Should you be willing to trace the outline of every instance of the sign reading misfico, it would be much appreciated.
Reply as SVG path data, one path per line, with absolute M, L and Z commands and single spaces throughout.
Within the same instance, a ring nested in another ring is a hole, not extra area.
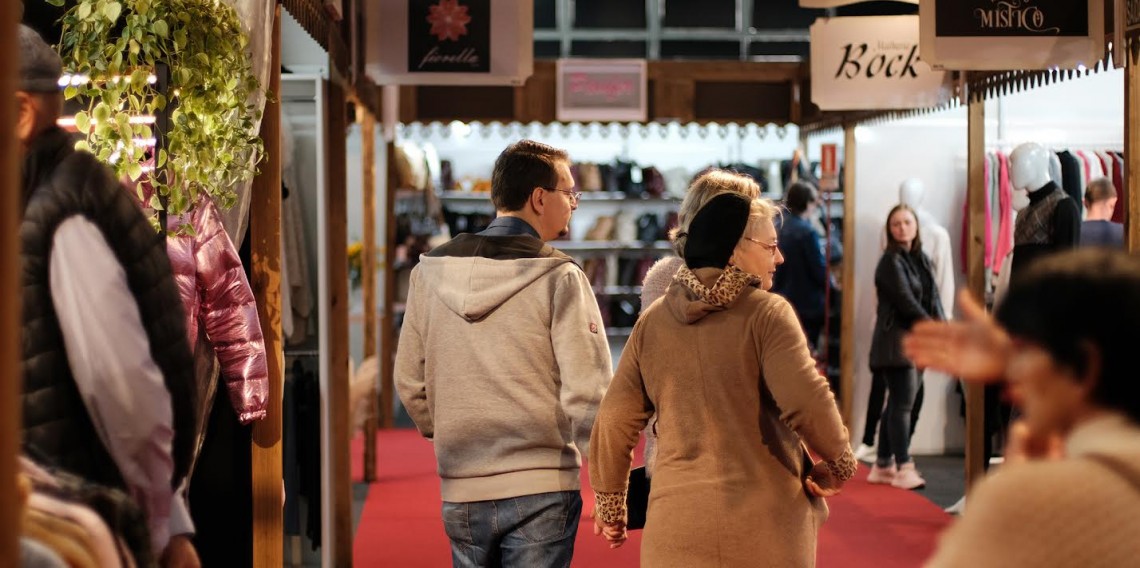
M 1089 12 L 1087 3 L 1076 0 L 955 0 L 938 2 L 936 12 L 936 33 L 942 37 L 992 37 L 1025 36 L 1081 37 L 1089 35 Z
M 1093 66 L 1104 56 L 1104 0 L 920 0 L 921 36 L 920 52 L 931 67 L 961 70 L 1028 70 Z
M 823 110 L 861 110 L 921 108 L 935 106 L 950 99 L 952 88 L 947 73 L 933 71 L 919 56 L 919 20 L 917 16 L 882 16 L 820 19 L 811 27 L 811 55 L 812 101 Z

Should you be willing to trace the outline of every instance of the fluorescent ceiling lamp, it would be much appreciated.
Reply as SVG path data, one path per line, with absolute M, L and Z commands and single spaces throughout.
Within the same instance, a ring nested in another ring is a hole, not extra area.
M 799 0 L 799 4 L 801 8 L 831 8 L 862 3 L 872 0 Z M 895 1 L 912 4 L 919 4 L 919 0 L 897 0 Z

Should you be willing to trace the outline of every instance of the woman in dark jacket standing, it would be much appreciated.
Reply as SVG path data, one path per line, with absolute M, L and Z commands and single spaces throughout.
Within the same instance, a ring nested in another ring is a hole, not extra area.
M 903 203 L 890 210 L 886 226 L 888 244 L 876 268 L 875 281 L 878 304 L 876 321 L 869 360 L 874 379 L 886 382 L 889 397 L 886 410 L 881 417 L 877 460 L 868 477 L 870 483 L 887 484 L 904 489 L 918 489 L 925 485 L 909 454 L 911 409 L 914 403 L 919 378 L 915 368 L 902 352 L 901 340 L 915 322 L 930 319 L 944 319 L 930 261 L 923 252 L 918 233 L 918 221 L 914 210 Z

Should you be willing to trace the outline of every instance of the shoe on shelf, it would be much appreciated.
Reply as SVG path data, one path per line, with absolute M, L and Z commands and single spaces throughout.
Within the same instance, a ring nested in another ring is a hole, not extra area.
M 956 515 L 960 515 L 964 513 L 965 509 L 965 497 L 962 497 L 953 505 L 945 509 L 944 511 L 949 514 Z
M 887 467 L 882 467 L 874 464 L 867 478 L 867 482 L 873 484 L 892 484 L 898 472 L 896 466 L 893 464 Z
M 897 473 L 891 483 L 892 486 L 897 488 L 911 490 L 922 489 L 925 485 L 925 481 L 918 472 L 913 461 L 899 466 Z
M 877 450 L 875 446 L 869 446 L 865 444 L 860 444 L 853 453 L 856 460 L 871 464 L 876 460 Z

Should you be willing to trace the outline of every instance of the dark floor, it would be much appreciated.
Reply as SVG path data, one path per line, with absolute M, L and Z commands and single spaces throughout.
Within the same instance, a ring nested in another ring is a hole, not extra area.
M 957 502 L 963 497 L 965 488 L 965 455 L 937 455 L 933 456 L 914 456 L 917 467 L 926 482 L 926 487 L 918 492 L 943 509 L 951 506 Z

